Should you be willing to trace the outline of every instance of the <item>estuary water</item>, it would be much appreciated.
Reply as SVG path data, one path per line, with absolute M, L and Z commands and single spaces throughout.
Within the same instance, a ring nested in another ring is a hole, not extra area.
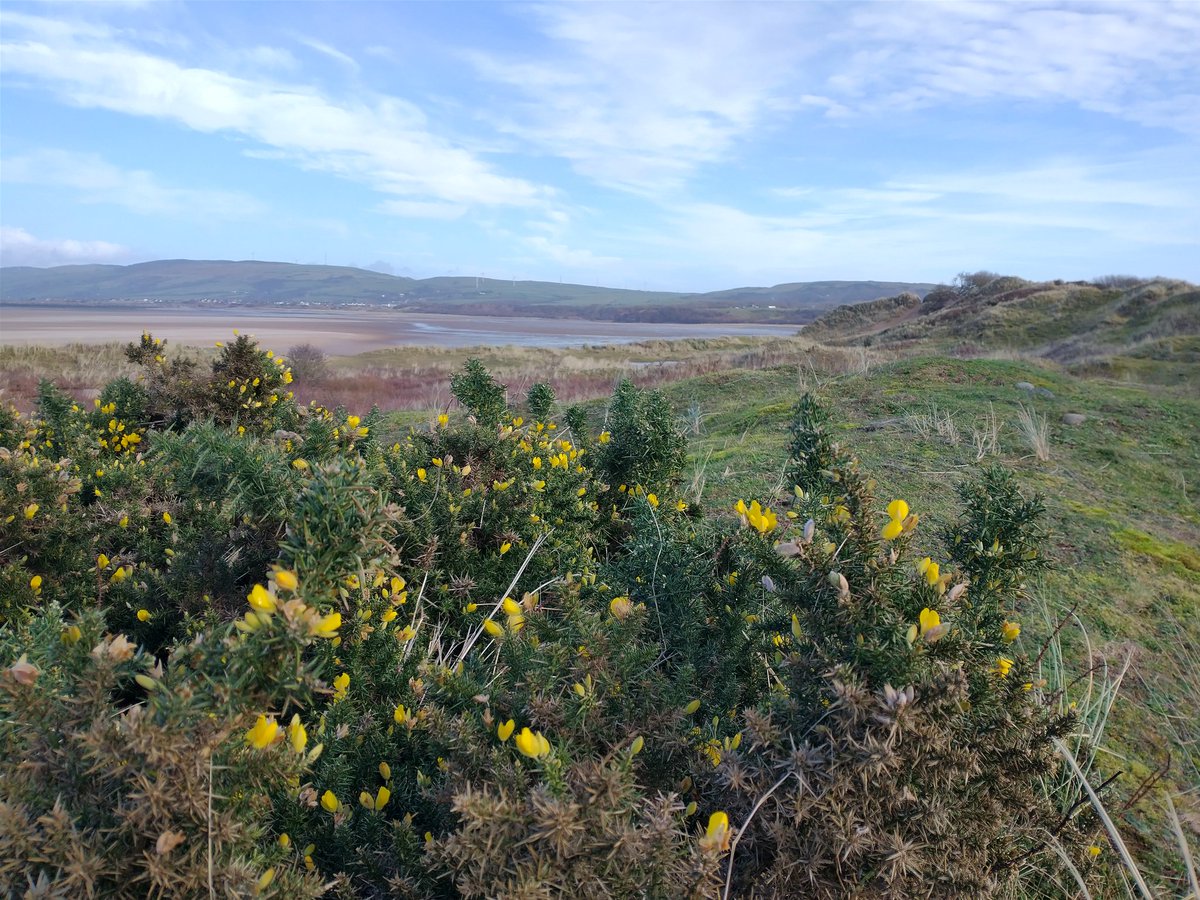
M 0 306 L 0 344 L 63 345 L 73 343 L 129 342 L 146 330 L 177 345 L 206 345 L 231 338 L 234 328 L 256 337 L 263 345 L 281 349 L 309 342 L 331 355 L 345 355 L 400 346 L 429 346 L 444 347 L 493 346 L 562 347 L 732 336 L 791 336 L 800 328 L 795 325 L 624 323 L 569 319 L 430 314 L 385 310 L 230 308 L 191 309 L 118 306 Z

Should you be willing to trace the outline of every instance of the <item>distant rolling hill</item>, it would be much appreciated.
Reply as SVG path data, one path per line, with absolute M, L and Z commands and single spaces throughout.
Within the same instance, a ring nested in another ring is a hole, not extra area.
M 418 280 L 347 267 L 248 261 L 162 260 L 125 266 L 107 265 L 60 266 L 51 268 L 7 267 L 0 269 L 0 301 L 9 304 L 147 302 L 175 305 L 387 306 L 421 312 L 584 318 L 615 321 L 750 322 L 806 323 L 833 306 L 866 301 L 906 290 L 922 296 L 934 288 L 933 284 L 865 281 L 826 281 L 739 288 L 708 293 L 653 292 L 559 283 L 465 277 L 439 277 Z

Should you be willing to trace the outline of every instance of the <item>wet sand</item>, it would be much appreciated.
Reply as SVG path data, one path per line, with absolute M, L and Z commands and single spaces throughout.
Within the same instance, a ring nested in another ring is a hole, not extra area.
M 723 324 L 618 323 L 568 319 L 514 318 L 410 313 L 386 310 L 161 309 L 2 305 L 0 309 L 0 345 L 63 345 L 73 343 L 130 342 L 146 329 L 176 345 L 205 345 L 231 337 L 233 329 L 255 336 L 263 345 L 284 348 L 308 342 L 333 355 L 347 355 L 398 346 L 464 347 L 485 345 L 494 346 L 566 347 L 657 340 L 735 336 L 794 336 L 799 326 Z

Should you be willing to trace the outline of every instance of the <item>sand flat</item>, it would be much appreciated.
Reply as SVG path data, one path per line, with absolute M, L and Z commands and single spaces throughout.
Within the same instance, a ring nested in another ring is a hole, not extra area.
M 129 342 L 146 330 L 177 345 L 204 345 L 231 337 L 234 328 L 256 337 L 263 345 L 281 349 L 308 342 L 333 355 L 346 355 L 399 346 L 459 347 L 485 345 L 561 347 L 643 341 L 732 336 L 791 336 L 799 329 L 795 325 L 620 323 L 584 320 L 424 314 L 384 310 L 357 310 L 233 308 L 206 309 L 0 305 L 0 344 L 57 346 L 74 343 Z

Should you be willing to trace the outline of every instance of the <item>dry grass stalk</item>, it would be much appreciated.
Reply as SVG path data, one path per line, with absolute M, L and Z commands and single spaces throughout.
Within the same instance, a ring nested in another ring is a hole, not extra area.
M 1044 416 L 1040 415 L 1032 408 L 1022 404 L 1019 408 L 1017 419 L 1017 427 L 1020 434 L 1029 445 L 1038 460 L 1044 462 L 1050 460 L 1050 447 L 1048 419 Z

